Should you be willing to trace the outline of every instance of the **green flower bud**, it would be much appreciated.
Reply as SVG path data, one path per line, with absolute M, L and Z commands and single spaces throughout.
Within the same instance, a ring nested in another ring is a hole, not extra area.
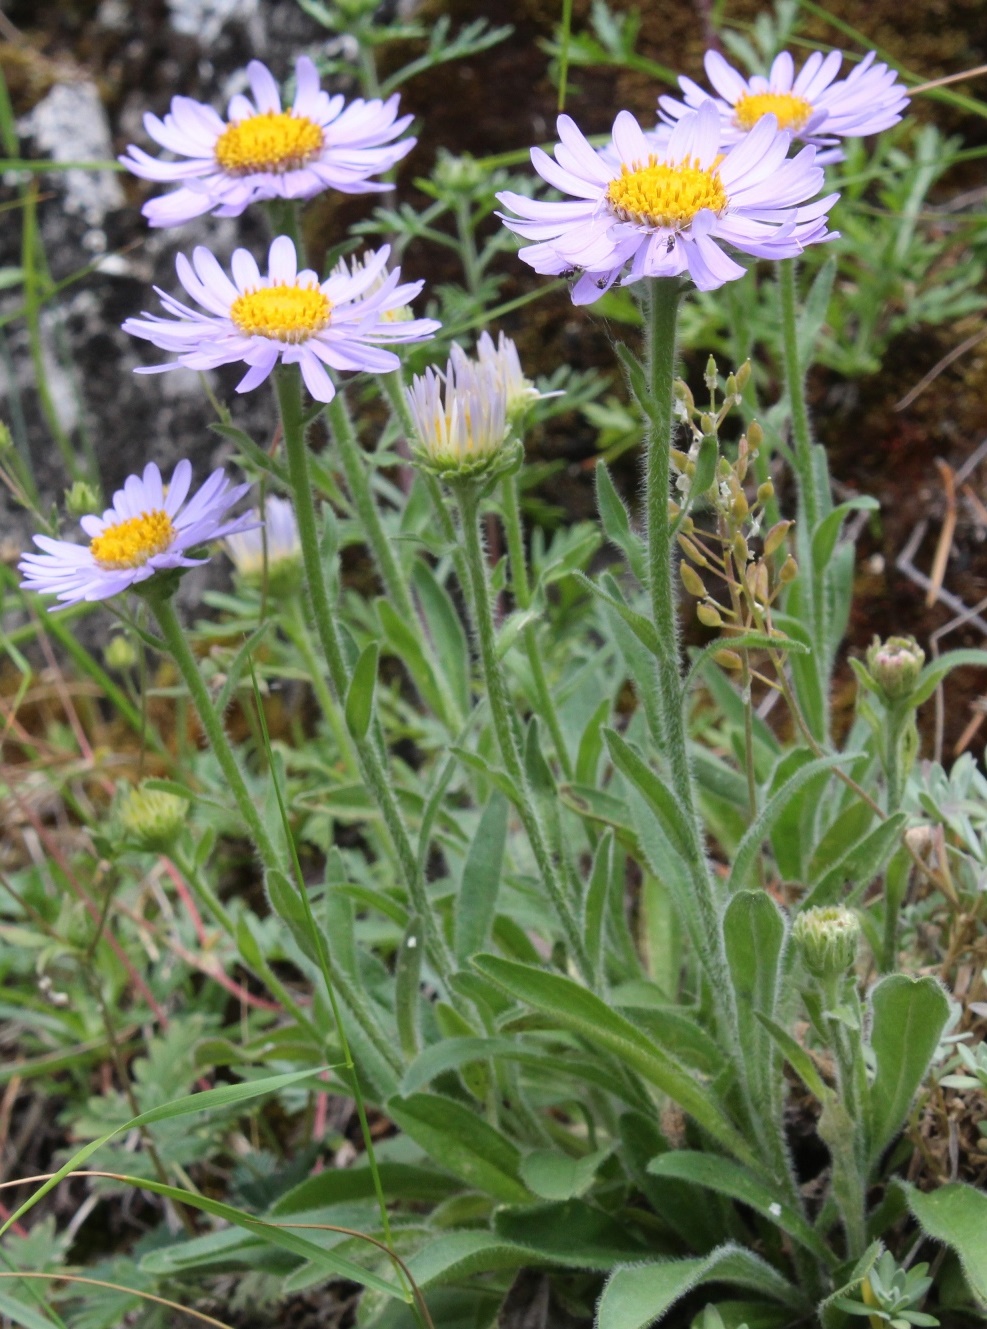
M 125 838 L 139 848 L 148 852 L 164 853 L 170 850 L 185 824 L 190 805 L 186 799 L 161 790 L 153 790 L 142 785 L 124 791 L 117 808 L 117 817 Z
M 130 639 L 123 635 L 117 634 L 112 637 L 104 652 L 104 661 L 108 668 L 120 672 L 133 667 L 137 662 L 138 657 L 136 649 Z
M 81 480 L 76 480 L 70 488 L 65 491 L 64 500 L 66 510 L 70 516 L 77 518 L 95 513 L 101 506 L 99 494 L 88 482 Z
M 841 906 L 808 908 L 797 916 L 792 928 L 792 938 L 801 955 L 807 970 L 816 978 L 823 979 L 839 977 L 851 969 L 855 961 L 860 933 L 860 924 L 855 912 Z
M 488 180 L 488 173 L 476 159 L 467 152 L 457 156 L 440 149 L 434 172 L 434 178 L 437 185 L 441 190 L 469 195 Z
M 889 638 L 883 643 L 876 636 L 866 654 L 867 669 L 886 701 L 900 700 L 909 696 L 915 687 L 925 661 L 925 654 L 912 636 Z

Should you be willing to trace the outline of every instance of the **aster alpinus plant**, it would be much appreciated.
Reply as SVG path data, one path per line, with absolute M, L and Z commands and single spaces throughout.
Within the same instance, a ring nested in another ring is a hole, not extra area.
M 322 273 L 302 250 L 299 207 L 320 191 L 375 192 L 415 142 L 370 60 L 363 60 L 364 100 L 327 93 L 311 60 L 299 58 L 291 104 L 257 60 L 226 116 L 180 96 L 146 131 L 176 162 L 132 148 L 122 162 L 140 178 L 177 187 L 144 204 L 153 227 L 279 201 L 265 268 L 242 246 L 225 266 L 207 244 L 176 260 L 187 301 L 159 289 L 164 314 L 128 317 L 123 329 L 168 357 L 138 373 L 243 367 L 236 393 L 273 392 L 280 428 L 273 442 L 218 420 L 252 483 L 232 483 L 219 470 L 190 498 L 191 464 L 181 460 L 166 487 L 154 461 L 124 483 L 106 512 L 82 511 L 83 544 L 41 533 L 19 563 L 24 591 L 55 597 L 51 609 L 103 600 L 143 649 L 171 659 L 196 718 L 201 748 L 162 743 L 168 776 L 118 790 L 111 820 L 88 827 L 93 852 L 115 882 L 74 956 L 98 955 L 117 890 L 150 877 L 175 883 L 175 914 L 209 941 L 211 982 L 240 1001 L 239 1025 L 214 1012 L 230 1082 L 194 1093 L 184 1060 L 164 1105 L 131 1095 L 132 1120 L 103 1132 L 90 1106 L 79 1152 L 19 1206 L 5 1230 L 85 1161 L 180 1208 L 185 1230 L 145 1249 L 139 1275 L 173 1306 L 185 1280 L 220 1268 L 276 1280 L 279 1293 L 341 1279 L 361 1285 L 364 1325 L 493 1324 L 514 1271 L 545 1268 L 599 1329 L 644 1329 L 704 1283 L 741 1290 L 708 1306 L 702 1324 L 839 1325 L 855 1314 L 925 1325 L 931 1282 L 904 1269 L 926 1234 L 956 1253 L 972 1301 L 987 1299 L 981 1247 L 984 1195 L 957 1180 L 928 1191 L 903 1179 L 904 1138 L 951 1012 L 942 984 L 901 960 L 909 884 L 934 875 L 907 835 L 916 710 L 967 652 L 926 662 L 916 644 L 878 643 L 858 670 L 863 695 L 849 735 L 834 740 L 830 680 L 851 604 L 853 551 L 842 522 L 866 497 L 834 506 L 825 452 L 812 441 L 803 382 L 810 343 L 798 321 L 795 260 L 835 238 L 839 197 L 825 181 L 841 140 L 891 126 L 908 101 L 892 70 L 868 57 L 837 82 L 843 56 L 812 54 L 799 72 L 784 51 L 765 76 L 744 78 L 713 52 L 705 61 L 717 98 L 685 79 L 653 129 L 621 109 L 599 148 L 563 113 L 552 153 L 531 149 L 536 176 L 497 191 L 506 230 L 478 251 L 482 166 L 443 163 L 430 212 L 404 223 L 422 239 L 448 210 L 463 264 L 463 299 L 482 326 L 485 273 L 512 232 L 534 273 L 566 281 L 575 307 L 625 288 L 639 302 L 643 344 L 631 333 L 615 347 L 644 436 L 642 513 L 625 504 L 603 459 L 595 472 L 599 519 L 547 536 L 525 527 L 526 440 L 559 401 L 557 382 L 533 382 L 511 338 L 442 327 L 410 253 L 392 267 L 392 246 L 332 257 Z M 678 376 L 678 311 L 700 291 L 717 299 L 756 264 L 778 281 L 780 336 L 725 374 L 709 359 L 704 405 Z M 191 1145 L 163 1121 L 277 1092 L 268 1134 L 304 1119 L 309 1139 L 293 1159 L 269 1157 L 232 1126 L 228 1151 L 256 1164 L 251 1181 L 200 1184 Z M 749 402 L 761 356 L 783 363 L 791 502 Z M 192 630 L 177 586 L 221 541 L 233 567 L 233 590 L 205 592 L 219 618 Z M 327 1168 L 327 1089 L 355 1103 L 360 1160 Z M 273 693 L 300 684 L 314 693 L 319 718 L 274 731 Z M 358 0 L 324 11 L 333 30 L 350 17 L 364 56 L 373 44 L 372 7 Z M 358 596 L 342 572 L 341 553 L 363 545 L 380 593 Z M 130 1126 L 149 1165 L 124 1177 L 111 1139 Z M 792 1122 L 801 1112 L 828 1162 L 810 1177 Z M 107 1040 L 119 1050 L 100 976 L 91 976 Z M 687 653 L 681 640 L 694 603 L 704 640 Z

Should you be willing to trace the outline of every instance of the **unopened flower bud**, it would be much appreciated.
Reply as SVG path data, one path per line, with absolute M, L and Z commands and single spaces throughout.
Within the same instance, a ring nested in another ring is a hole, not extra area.
M 441 189 L 468 195 L 487 179 L 487 174 L 480 163 L 469 152 L 456 156 L 441 149 L 434 171 L 434 177 L 437 185 Z M 376 1 L 370 8 L 376 7 Z
M 797 578 L 798 574 L 798 565 L 794 557 L 790 555 L 786 560 L 779 572 L 779 579 L 782 584 L 789 584 Z
M 184 826 L 191 805 L 185 799 L 165 791 L 152 789 L 142 785 L 125 791 L 118 804 L 117 813 L 120 825 L 127 839 L 139 848 L 149 852 L 163 853 L 170 850 Z
M 762 504 L 767 502 L 773 497 L 775 492 L 773 482 L 769 480 L 761 484 L 757 490 L 757 501 Z
M 245 585 L 256 588 L 264 585 L 266 579 L 268 594 L 280 598 L 288 598 L 300 588 L 303 576 L 300 540 L 294 510 L 290 501 L 272 495 L 266 498 L 262 522 L 260 512 L 255 510 L 257 525 L 253 528 L 227 537 L 223 544 L 234 564 L 237 576 Z
M 138 658 L 136 648 L 129 638 L 118 633 L 112 637 L 104 652 L 104 662 L 109 669 L 119 672 L 132 668 L 137 662 Z
M 723 649 L 715 653 L 713 657 L 715 662 L 723 668 L 736 671 L 741 669 L 742 665 L 742 658 L 737 652 L 727 649 Z
M 712 393 L 716 390 L 718 379 L 718 375 L 716 363 L 712 354 L 710 354 L 707 363 L 704 378 L 707 389 Z
M 821 979 L 836 978 L 848 972 L 855 962 L 860 932 L 860 924 L 856 914 L 843 906 L 826 906 L 806 909 L 797 916 L 792 928 L 792 939 L 800 953 L 806 968 L 815 977 Z
M 751 363 L 748 358 L 736 371 L 735 376 L 738 392 L 743 393 L 750 378 L 751 372 Z
M 912 636 L 889 637 L 884 643 L 875 637 L 866 654 L 868 671 L 887 701 L 894 701 L 907 697 L 914 690 L 925 660 L 925 654 Z
M 757 421 L 752 421 L 746 432 L 747 441 L 751 449 L 758 450 L 763 442 L 764 436 L 763 430 Z
M 700 416 L 700 426 L 701 430 L 704 435 L 712 435 L 715 431 L 715 422 L 713 416 L 708 413 L 704 412 Z
M 699 621 L 706 627 L 714 628 L 722 626 L 723 620 L 718 610 L 711 603 L 700 603 L 697 607 L 696 613 Z
M 65 491 L 64 500 L 66 510 L 69 515 L 76 518 L 96 513 L 101 506 L 99 496 L 95 489 L 88 482 L 81 480 L 76 480 L 70 488 Z

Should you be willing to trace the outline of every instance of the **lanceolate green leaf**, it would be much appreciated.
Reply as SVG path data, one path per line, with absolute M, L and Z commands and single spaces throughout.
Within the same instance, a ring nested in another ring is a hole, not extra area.
M 757 1161 L 753 1151 L 708 1090 L 630 1022 L 614 1012 L 599 998 L 569 978 L 490 955 L 475 957 L 473 965 L 485 976 L 528 1005 L 551 1016 L 559 1025 L 577 1032 L 593 1045 L 614 1055 L 677 1103 L 717 1140 L 738 1157 L 756 1167 Z
M 778 1064 L 771 1038 L 757 1018 L 758 1013 L 770 1018 L 774 1017 L 785 932 L 785 925 L 781 912 L 770 896 L 763 891 L 741 891 L 731 899 L 723 918 L 724 941 L 736 1003 L 740 1044 L 744 1051 L 742 1072 L 750 1088 L 755 1114 L 773 1113 L 779 1085 Z
M 361 652 L 351 679 L 345 702 L 345 714 L 348 728 L 355 738 L 362 740 L 368 732 L 373 711 L 373 700 L 377 674 L 378 658 L 378 648 L 376 643 L 371 643 Z
M 949 1005 L 945 992 L 932 977 L 913 979 L 896 973 L 883 979 L 872 990 L 871 1003 L 873 1015 L 870 1041 L 877 1068 L 870 1092 L 870 1160 L 872 1167 L 904 1122 L 915 1095 L 923 1080 L 949 1014 Z
M 928 663 L 923 670 L 910 700 L 912 705 L 919 705 L 931 695 L 939 684 L 953 669 L 964 666 L 976 666 L 982 669 L 987 666 L 987 651 L 969 648 L 952 651 L 939 658 Z
M 769 800 L 752 823 L 737 849 L 728 884 L 731 893 L 744 886 L 762 844 L 776 821 L 798 795 L 807 783 L 823 772 L 845 763 L 848 759 L 841 755 L 816 759 L 799 768 Z
M 959 1257 L 970 1290 L 982 1307 L 987 1311 L 987 1194 L 968 1185 L 954 1183 L 942 1186 L 927 1194 L 906 1183 L 899 1182 L 912 1213 L 928 1236 L 951 1247 Z
M 713 1190 L 753 1209 L 775 1224 L 825 1264 L 834 1263 L 834 1257 L 826 1245 L 803 1216 L 788 1203 L 782 1200 L 774 1189 L 764 1184 L 735 1162 L 715 1155 L 685 1150 L 673 1150 L 661 1154 L 648 1165 L 648 1172 L 659 1177 L 671 1177 Z
M 728 1243 L 702 1258 L 623 1266 L 616 1269 L 606 1285 L 597 1310 L 596 1329 L 644 1329 L 660 1320 L 673 1304 L 694 1288 L 708 1282 L 727 1282 L 773 1297 L 785 1304 L 798 1308 L 803 1304 L 798 1292 L 767 1263 L 738 1246 Z
M 512 1143 L 472 1109 L 457 1101 L 439 1095 L 420 1093 L 404 1098 L 392 1098 L 387 1105 L 388 1114 L 395 1123 L 423 1148 L 435 1162 L 461 1178 L 470 1188 L 482 1191 L 501 1201 L 516 1202 L 529 1198 L 529 1193 L 519 1178 L 520 1153 Z
M 454 944 L 456 957 L 461 963 L 486 945 L 496 909 L 507 828 L 508 803 L 503 794 L 496 792 L 485 807 L 465 861 L 455 915 Z

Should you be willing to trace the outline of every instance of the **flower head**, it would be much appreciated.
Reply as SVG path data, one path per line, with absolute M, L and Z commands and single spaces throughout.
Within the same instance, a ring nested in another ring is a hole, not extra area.
M 285 594 L 298 587 L 301 574 L 301 547 L 294 509 L 290 501 L 274 496 L 268 496 L 265 503 L 262 523 L 260 511 L 255 510 L 250 514 L 257 524 L 253 528 L 228 536 L 223 544 L 233 562 L 237 573 L 249 585 L 258 585 L 263 579 L 266 571 L 269 589 Z
M 32 538 L 42 554 L 25 553 L 17 567 L 24 574 L 23 589 L 54 595 L 63 604 L 106 599 L 144 582 L 160 572 L 194 566 L 208 560 L 188 556 L 189 551 L 255 524 L 250 513 L 226 521 L 227 511 L 249 490 L 249 485 L 231 485 L 219 468 L 186 504 L 193 469 L 187 459 L 179 462 L 166 489 L 157 466 L 149 462 L 141 476 L 131 475 L 102 516 L 84 515 L 79 523 L 90 541 L 86 546 L 37 534 Z
M 497 366 L 490 359 L 474 361 L 454 342 L 445 373 L 428 367 L 423 375 L 415 376 L 406 394 L 418 435 L 418 446 L 413 450 L 416 461 L 427 470 L 447 478 L 486 475 L 508 469 L 518 459 L 520 444 L 510 434 L 506 388 Z
M 283 110 L 278 87 L 269 70 L 257 60 L 246 67 L 253 100 L 239 94 L 230 101 L 227 122 L 211 107 L 185 97 L 175 97 L 164 120 L 148 113 L 143 119 L 148 136 L 183 160 L 164 162 L 133 145 L 119 161 L 138 177 L 168 183 L 179 182 L 179 188 L 146 203 L 142 210 L 152 227 L 179 225 L 199 215 L 238 216 L 253 202 L 270 198 L 307 199 L 330 187 L 349 194 L 385 190 L 392 186 L 369 178 L 391 169 L 417 142 L 413 137 L 394 142 L 411 122 L 411 115 L 398 118 L 398 95 L 383 101 L 358 99 L 347 105 L 342 95 L 331 96 L 320 90 L 318 72 L 310 59 L 301 56 L 296 64 L 296 93 L 291 110 Z
M 847 78 L 834 82 L 844 59 L 840 51 L 831 51 L 826 57 L 814 51 L 796 76 L 792 56 L 784 51 L 775 58 L 767 77 L 756 74 L 747 80 L 716 51 L 707 51 L 704 62 L 707 75 L 718 97 L 714 96 L 685 76 L 679 79 L 684 101 L 666 95 L 658 99 L 662 120 L 672 124 L 711 99 L 721 114 L 721 143 L 725 146 L 741 140 L 766 114 L 774 114 L 779 127 L 792 133 L 792 137 L 824 149 L 815 160 L 821 164 L 842 160 L 843 155 L 836 145 L 839 139 L 878 133 L 898 122 L 909 100 L 903 85 L 896 82 L 896 73 L 883 63 L 875 63 L 875 52 L 871 51 L 851 71 Z
M 861 928 L 857 914 L 843 906 L 822 906 L 805 909 L 797 915 L 792 928 L 792 938 L 810 974 L 821 979 L 837 977 L 847 972 L 855 962 Z
M 823 170 L 815 164 L 815 149 L 809 146 L 788 161 L 789 134 L 779 131 L 774 116 L 764 116 L 742 142 L 720 154 L 720 114 L 712 100 L 680 118 L 661 155 L 628 111 L 617 114 L 608 150 L 595 152 L 569 116 L 559 116 L 555 161 L 537 147 L 531 150 L 533 164 L 543 179 L 573 199 L 549 203 L 505 191 L 497 196 L 518 218 L 501 215 L 510 229 L 534 243 L 520 250 L 520 257 L 541 274 L 582 273 L 571 294 L 576 305 L 593 302 L 622 275 L 625 284 L 647 277 L 669 277 L 687 272 L 701 290 L 713 289 L 744 274 L 745 269 L 724 252 L 718 241 L 751 256 L 778 259 L 798 255 L 806 245 L 830 238 L 825 215 L 837 194 L 805 204 L 823 184 Z
M 180 796 L 165 791 L 149 788 L 143 784 L 123 790 L 117 808 L 118 821 L 123 834 L 139 848 L 149 852 L 167 853 L 172 847 L 186 824 L 190 806 L 189 802 Z
M 495 344 L 489 333 L 484 330 L 477 343 L 476 353 L 479 365 L 489 370 L 497 381 L 504 395 L 506 412 L 509 421 L 520 421 L 534 402 L 546 398 L 564 395 L 561 391 L 546 393 L 540 392 L 523 373 L 515 343 L 501 331 Z M 453 355 L 466 359 L 465 352 L 454 342 L 452 349 Z
M 314 270 L 298 270 L 295 246 L 290 238 L 280 235 L 270 245 L 267 276 L 262 276 L 251 254 L 240 248 L 232 256 L 232 281 L 210 251 L 201 245 L 194 250 L 191 262 L 182 254 L 175 260 L 179 278 L 186 291 L 206 312 L 202 313 L 158 290 L 170 319 L 148 315 L 124 321 L 123 330 L 179 355 L 175 361 L 163 365 L 139 368 L 136 372 L 160 372 L 180 367 L 203 371 L 239 361 L 250 367 L 236 390 L 247 393 L 265 380 L 278 362 L 298 364 L 310 393 L 318 401 L 329 402 L 336 392 L 325 366 L 338 371 L 388 372 L 399 367 L 398 357 L 374 343 L 416 341 L 429 337 L 440 325 L 430 319 L 395 320 L 392 315 L 417 296 L 423 282 L 399 285 L 400 272 L 397 268 L 381 280 L 389 254 L 386 245 L 350 273 L 336 269 L 322 284 Z
M 912 636 L 893 636 L 884 641 L 875 636 L 866 653 L 867 671 L 885 700 L 893 702 L 908 697 L 915 689 L 925 661 L 925 653 Z

